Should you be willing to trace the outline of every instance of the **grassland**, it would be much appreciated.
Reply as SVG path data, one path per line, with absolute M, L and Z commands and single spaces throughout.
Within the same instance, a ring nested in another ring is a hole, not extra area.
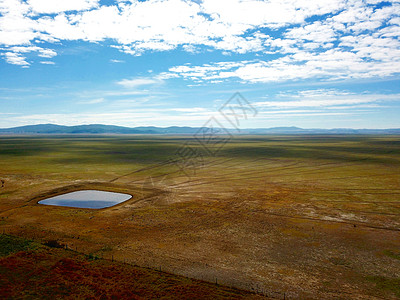
M 0 137 L 0 178 L 6 183 L 0 190 L 0 228 L 7 233 L 43 242 L 54 238 L 80 252 L 123 261 L 145 267 L 159 268 L 172 273 L 213 282 L 217 278 L 220 283 L 246 289 L 266 292 L 271 297 L 305 298 L 346 299 L 380 298 L 393 299 L 399 298 L 400 265 L 400 138 L 395 136 L 242 136 L 234 138 L 216 153 L 209 153 L 191 137 L 103 136 L 38 137 Z M 47 196 L 83 188 L 92 188 L 131 193 L 135 197 L 122 204 L 108 209 L 96 210 L 41 206 L 36 202 Z M 204 158 L 194 164 L 177 164 L 177 150 L 188 141 Z
M 59 249 L 59 247 L 47 247 L 32 241 L 8 235 L 2 234 L 0 238 L 0 267 L 0 299 L 137 299 L 146 299 L 150 298 L 167 299 L 181 298 L 192 299 L 263 299 L 261 295 L 183 277 L 159 271 L 101 259 L 93 255 L 85 255 L 69 250 Z

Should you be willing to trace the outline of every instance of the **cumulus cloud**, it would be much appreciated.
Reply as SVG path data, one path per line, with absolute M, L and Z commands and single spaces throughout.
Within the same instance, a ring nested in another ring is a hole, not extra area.
M 400 3 L 396 0 L 386 2 L 353 0 L 217 0 L 206 0 L 200 1 L 178 0 L 118 1 L 104 6 L 97 0 L 27 0 L 2 0 L 0 4 L 0 43 L 5 61 L 29 67 L 22 50 L 15 47 L 40 47 L 41 43 L 62 43 L 79 40 L 99 43 L 103 41 L 122 52 L 133 55 L 140 55 L 148 51 L 169 51 L 177 49 L 193 53 L 214 50 L 226 54 L 246 54 L 253 53 L 257 60 L 240 62 L 224 62 L 217 64 L 194 66 L 178 66 L 163 74 L 163 78 L 182 77 L 189 79 L 219 82 L 227 77 L 252 82 L 266 82 L 284 80 L 294 80 L 312 77 L 351 78 L 381 77 L 396 74 L 400 71 L 400 45 L 399 41 L 400 27 Z M 49 58 L 56 55 L 55 49 L 31 50 L 38 56 Z
M 28 0 L 27 2 L 33 12 L 40 14 L 51 14 L 63 12 L 68 11 L 78 11 L 87 10 L 98 6 L 98 0 L 67 0 L 69 1 L 61 0 L 50 0 L 52 1 L 44 0 Z
M 31 65 L 24 59 L 26 58 L 17 53 L 11 52 L 6 52 L 2 55 L 4 55 L 6 61 L 11 64 L 23 66 L 27 66 Z
M 54 51 L 55 50 L 43 48 L 35 46 L 12 46 L 14 47 L 0 48 L 0 50 L 6 51 L 8 51 L 4 53 L 5 58 L 8 63 L 18 65 L 24 66 L 28 66 L 30 65 L 26 60 L 26 56 L 24 56 L 28 53 L 36 53 L 39 57 L 44 58 L 52 58 L 58 54 Z
M 186 65 L 173 67 L 169 69 L 170 73 L 188 79 L 200 81 L 233 78 L 237 78 L 245 82 L 256 83 L 276 82 L 290 80 L 297 80 L 313 78 L 323 78 L 331 80 L 358 78 L 383 77 L 390 76 L 399 72 L 400 68 L 400 49 L 391 50 L 389 47 L 369 46 L 364 45 L 358 48 L 356 53 L 337 49 L 330 49 L 323 52 L 316 53 L 304 51 L 299 51 L 295 54 L 288 55 L 281 58 L 265 61 L 258 60 L 239 62 L 221 62 L 214 64 L 207 64 L 200 66 L 192 66 Z

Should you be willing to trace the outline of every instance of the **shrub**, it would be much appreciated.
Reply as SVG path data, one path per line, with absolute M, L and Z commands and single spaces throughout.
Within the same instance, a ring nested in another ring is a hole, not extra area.
M 59 241 L 55 240 L 49 240 L 44 243 L 44 245 L 45 245 L 49 247 L 56 248 L 64 248 L 65 246 L 65 245 L 60 243 Z

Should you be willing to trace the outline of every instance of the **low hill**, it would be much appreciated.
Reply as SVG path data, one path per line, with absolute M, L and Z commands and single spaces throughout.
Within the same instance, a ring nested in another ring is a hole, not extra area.
M 65 134 L 190 134 L 192 135 L 200 132 L 202 127 L 191 127 L 185 126 L 181 127 L 177 126 L 165 127 L 157 127 L 153 126 L 141 127 L 136 127 L 132 128 L 128 127 L 110 125 L 96 124 L 71 126 L 67 126 L 51 124 L 41 124 L 37 125 L 30 125 L 10 128 L 0 129 L 0 134 L 17 135 L 23 135 L 46 134 L 50 135 Z M 252 129 L 242 129 L 239 131 L 232 129 L 228 131 L 233 134 L 305 134 L 390 134 L 400 134 L 400 129 L 354 129 L 348 128 L 326 129 L 305 129 L 294 126 L 290 127 L 256 128 Z M 222 134 L 226 133 L 226 130 L 221 130 Z

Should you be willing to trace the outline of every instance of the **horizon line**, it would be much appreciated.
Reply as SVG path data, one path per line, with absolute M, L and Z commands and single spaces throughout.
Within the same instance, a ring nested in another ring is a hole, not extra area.
M 158 128 L 165 129 L 173 127 L 184 128 L 211 128 L 213 127 L 203 126 L 177 125 L 164 126 L 150 125 L 139 125 L 131 127 L 129 126 L 110 124 L 92 123 L 88 124 L 68 125 L 59 124 L 53 123 L 41 123 L 37 124 L 18 125 L 18 126 L 0 128 L 0 130 L 12 129 L 22 127 L 30 126 L 51 125 L 68 127 L 87 126 L 113 126 L 126 128 L 133 129 L 143 127 L 153 127 Z M 263 127 L 255 127 L 239 128 L 239 130 L 247 130 L 264 129 L 287 128 L 293 128 L 307 130 L 317 130 L 315 129 L 332 130 L 344 129 L 351 130 L 396 130 L 400 129 L 400 124 L 399 127 L 383 128 L 367 128 L 337 127 L 328 128 L 318 127 L 309 127 L 311 128 L 300 127 L 293 125 L 289 125 L 285 126 Z M 218 128 L 222 128 L 230 130 L 238 130 L 238 128 L 230 127 L 225 127 L 215 127 Z

